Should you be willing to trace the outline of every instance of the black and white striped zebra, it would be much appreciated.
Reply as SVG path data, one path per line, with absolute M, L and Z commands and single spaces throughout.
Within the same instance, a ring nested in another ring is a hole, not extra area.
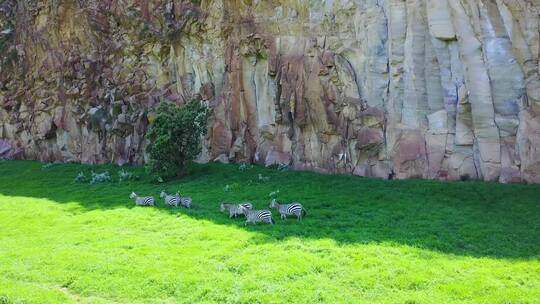
M 170 195 L 168 194 L 164 191 L 162 191 L 160 195 L 160 197 L 164 199 L 165 204 L 172 207 L 178 207 L 180 204 L 180 200 L 179 195 L 177 192 L 176 195 Z
M 267 210 L 252 210 L 242 207 L 243 210 L 244 208 L 244 213 L 246 217 L 246 221 L 244 225 L 251 223 L 255 224 L 259 222 L 274 224 L 271 211 Z
M 187 208 L 191 208 L 192 206 L 192 198 L 190 197 L 185 197 L 181 196 L 177 191 L 176 196 L 176 197 L 179 201 L 181 203 L 179 204 Z
M 301 203 L 280 204 L 274 199 L 273 199 L 270 204 L 269 208 L 276 208 L 280 214 L 281 215 L 281 219 L 286 219 L 288 215 L 289 216 L 292 215 L 297 216 L 298 220 L 302 220 L 302 217 L 306 215 L 307 213 Z
M 236 217 L 239 215 L 244 215 L 244 212 L 247 208 L 247 210 L 251 210 L 253 207 L 252 203 L 246 202 L 245 203 L 239 204 L 221 203 L 220 210 L 222 213 L 226 210 L 230 211 L 229 212 L 229 218 Z
M 154 197 L 150 196 L 144 197 L 137 196 L 137 194 L 133 192 L 132 192 L 130 196 L 130 198 L 135 200 L 136 205 L 141 206 L 155 206 L 155 202 Z

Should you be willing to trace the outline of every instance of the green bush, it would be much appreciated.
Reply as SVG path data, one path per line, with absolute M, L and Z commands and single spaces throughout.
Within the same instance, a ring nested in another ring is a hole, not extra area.
M 180 108 L 171 102 L 164 102 L 159 106 L 155 119 L 152 123 L 146 137 L 150 142 L 147 150 L 149 158 L 147 164 L 147 168 L 149 172 L 159 178 L 167 179 L 184 175 L 186 171 L 188 163 L 194 159 L 201 151 L 201 137 L 206 134 L 207 128 L 207 121 L 210 113 L 207 106 L 197 100 L 193 100 Z

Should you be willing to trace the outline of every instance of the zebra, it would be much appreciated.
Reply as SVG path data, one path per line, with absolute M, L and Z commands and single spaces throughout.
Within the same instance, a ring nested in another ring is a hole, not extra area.
M 177 207 L 180 205 L 180 201 L 178 192 L 177 191 L 176 195 L 171 195 L 167 194 L 165 191 L 162 191 L 160 195 L 161 198 L 163 198 L 166 204 L 167 205 L 173 207 Z
M 132 192 L 130 196 L 130 198 L 135 200 L 136 205 L 141 206 L 155 206 L 155 202 L 154 197 L 150 196 L 144 197 L 138 197 L 136 193 Z
M 246 217 L 246 221 L 244 225 L 251 223 L 255 224 L 259 222 L 269 223 L 270 224 L 274 224 L 271 211 L 267 210 L 252 210 L 242 207 L 240 208 L 244 209 L 244 213 Z
M 177 192 L 175 196 L 176 198 L 180 203 L 180 205 L 181 205 L 187 208 L 191 208 L 192 206 L 192 198 L 190 197 L 184 197 L 182 196 Z
M 281 219 L 287 219 L 285 218 L 290 215 L 294 215 L 299 219 L 297 220 L 302 220 L 302 217 L 306 215 L 307 213 L 302 205 L 302 204 L 294 202 L 295 203 L 285 204 L 279 204 L 274 198 L 270 203 L 269 207 L 272 208 L 276 208 L 280 214 L 281 215 Z
M 230 211 L 229 212 L 229 217 L 232 218 L 233 216 L 236 217 L 239 215 L 245 214 L 244 210 L 251 210 L 253 207 L 252 203 L 246 202 L 245 203 L 239 204 L 221 203 L 220 210 L 222 213 L 226 210 Z

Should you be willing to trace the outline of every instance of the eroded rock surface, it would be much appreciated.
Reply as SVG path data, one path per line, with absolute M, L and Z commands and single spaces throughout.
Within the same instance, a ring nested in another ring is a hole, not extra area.
M 477 179 L 505 182 L 540 182 L 540 127 L 539 28 L 540 0 L 481 0 L 235 1 L 107 0 L 67 1 L 8 0 L 0 3 L 0 137 L 22 151 L 21 157 L 51 161 L 144 163 L 145 133 L 154 116 L 154 109 L 164 100 L 181 104 L 195 97 L 205 100 L 214 110 L 201 160 L 256 162 L 266 165 L 284 163 L 297 169 L 345 173 L 386 178 Z

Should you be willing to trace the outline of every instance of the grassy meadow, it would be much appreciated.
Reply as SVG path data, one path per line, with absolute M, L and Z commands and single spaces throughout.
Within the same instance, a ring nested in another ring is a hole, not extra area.
M 140 167 L 94 166 L 71 164 L 48 165 L 30 161 L 0 161 L 0 304 L 17 303 L 406 303 L 540 303 L 540 185 L 504 185 L 491 183 L 426 181 L 420 180 L 392 181 L 279 170 L 254 166 L 239 170 L 239 166 L 218 164 L 192 165 L 189 176 L 171 182 L 157 183 L 151 180 Z M 279 201 L 298 201 L 304 204 L 308 214 L 302 223 L 293 218 L 283 221 L 274 210 L 275 225 L 261 224 L 244 226 L 244 218 L 230 219 L 218 210 L 220 201 L 236 202 L 251 201 L 259 209 L 268 209 L 269 193 L 278 190 Z M 194 209 L 168 208 L 159 198 L 160 190 L 178 191 L 193 198 Z M 88 175 L 92 172 L 110 172 L 113 181 L 95 184 L 74 181 L 80 171 Z M 133 191 L 141 195 L 153 195 L 158 201 L 158 207 L 137 207 L 128 196 Z M 121 169 L 141 178 L 120 182 L 117 175 Z

